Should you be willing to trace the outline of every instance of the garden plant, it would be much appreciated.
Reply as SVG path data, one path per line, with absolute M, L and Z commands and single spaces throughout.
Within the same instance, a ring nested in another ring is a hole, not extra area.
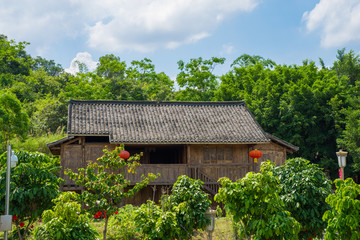
M 300 231 L 300 224 L 292 217 L 290 212 L 285 210 L 285 206 L 279 195 L 281 191 L 278 178 L 273 175 L 272 170 L 274 164 L 268 161 L 262 163 L 260 173 L 248 172 L 245 177 L 234 182 L 226 178 L 220 178 L 221 187 L 215 197 L 215 201 L 225 204 L 225 209 L 233 215 L 233 221 L 239 224 L 240 237 L 243 238 L 260 240 L 261 239 L 298 239 L 298 234 Z
M 273 168 L 274 176 L 278 177 L 281 189 L 279 195 L 284 204 L 287 211 L 291 212 L 291 216 L 295 218 L 301 225 L 301 230 L 299 234 L 299 239 L 308 240 L 309 238 L 322 237 L 324 229 L 326 228 L 326 222 L 322 220 L 323 213 L 331 208 L 329 206 L 325 201 L 325 200 L 331 192 L 331 182 L 324 173 L 321 168 L 307 160 L 302 158 L 294 158 L 286 161 L 285 165 Z
M 205 212 L 209 209 L 211 202 L 208 195 L 202 189 L 203 181 L 192 179 L 182 174 L 177 180 L 173 187 L 170 195 L 163 195 L 162 197 L 160 206 L 151 201 L 144 204 L 137 210 L 135 219 L 137 228 L 149 239 L 188 239 L 192 237 L 195 231 L 200 230 L 204 230 L 209 222 L 209 219 L 205 216 Z
M 48 240 L 60 240 L 71 239 L 90 240 L 94 240 L 98 239 L 98 234 L 95 229 L 91 226 L 89 218 L 85 214 L 81 214 L 81 204 L 78 203 L 78 195 L 74 192 L 63 192 L 59 197 L 54 200 L 55 206 L 51 210 L 47 210 L 43 212 L 42 218 L 43 224 L 36 229 L 34 235 L 35 239 Z
M 326 232 L 325 235 L 325 239 L 330 240 L 334 239 L 343 240 L 356 240 L 360 239 L 360 199 L 359 201 L 360 193 L 360 185 L 356 184 L 351 178 L 344 180 L 338 179 L 334 181 L 336 188 L 335 193 L 330 195 L 326 198 L 326 201 L 330 206 L 332 208 L 324 213 L 323 220 L 327 222 Z
M 22 240 L 27 238 L 34 227 L 34 224 L 45 210 L 50 209 L 53 205 L 52 200 L 58 196 L 59 192 L 59 185 L 62 179 L 58 178 L 59 167 L 59 163 L 57 159 L 51 158 L 44 154 L 21 151 L 16 151 L 15 153 L 18 157 L 18 162 L 17 166 L 11 169 L 11 180 L 10 185 L 11 189 L 10 200 L 10 214 L 13 215 L 13 222 L 16 227 L 16 231 L 12 231 L 11 235 L 17 235 L 18 239 Z M 1 166 L 0 173 L 0 202 L 5 202 L 6 170 L 6 152 L 0 156 L 0 162 Z M 0 204 L 0 210 L 3 215 L 4 209 L 4 205 Z
M 104 219 L 103 240 L 106 240 L 108 220 L 117 210 L 123 199 L 131 197 L 137 192 L 149 184 L 150 180 L 154 180 L 156 177 L 153 173 L 148 173 L 148 177 L 142 176 L 143 179 L 139 182 L 130 187 L 131 183 L 126 177 L 125 171 L 136 174 L 135 168 L 140 165 L 140 155 L 137 154 L 126 159 L 119 157 L 124 149 L 123 145 L 111 151 L 105 148 L 103 156 L 97 159 L 97 162 L 88 162 L 87 169 L 80 168 L 78 173 L 76 173 L 71 170 L 66 171 L 65 173 L 80 186 L 83 186 L 85 190 L 81 193 L 81 201 L 85 203 L 85 210 L 93 215 L 95 219 Z

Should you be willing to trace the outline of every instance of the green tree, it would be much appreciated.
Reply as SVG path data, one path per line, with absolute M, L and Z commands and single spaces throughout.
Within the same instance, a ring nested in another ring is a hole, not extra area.
M 182 101 L 209 101 L 213 100 L 215 91 L 218 85 L 218 80 L 217 76 L 212 73 L 217 64 L 222 64 L 225 62 L 225 58 L 221 58 L 213 57 L 208 60 L 203 60 L 201 57 L 196 59 L 190 59 L 190 62 L 185 64 L 182 60 L 178 61 L 178 67 L 180 72 L 177 76 L 176 80 L 179 86 L 185 89 L 179 90 L 176 94 L 175 99 Z
M 221 187 L 215 197 L 215 201 L 225 204 L 225 209 L 233 215 L 233 221 L 240 224 L 240 236 L 249 239 L 298 239 L 298 234 L 300 230 L 300 224 L 292 217 L 290 212 L 286 211 L 284 204 L 279 195 L 281 191 L 278 178 L 273 175 L 272 170 L 275 166 L 269 162 L 264 162 L 261 166 L 260 173 L 249 172 L 244 178 L 240 179 L 235 182 L 231 182 L 228 178 L 220 178 Z
M 68 111 L 66 103 L 59 99 L 55 98 L 50 95 L 48 95 L 40 99 L 36 100 L 33 104 L 33 108 L 31 109 L 32 113 L 30 120 L 30 125 L 31 133 L 36 136 L 43 135 L 50 132 L 55 134 L 57 130 L 62 128 L 66 126 L 67 122 L 67 115 Z
M 328 169 L 333 169 L 337 167 L 330 160 L 335 159 L 336 145 L 336 139 L 339 133 L 336 125 L 334 107 L 336 102 L 339 107 L 343 106 L 341 102 L 343 92 L 345 88 L 342 81 L 338 79 L 335 72 L 325 69 L 320 71 L 312 61 L 302 66 L 293 65 L 295 66 L 277 65 L 273 70 L 258 62 L 255 63 L 246 67 L 242 66 L 236 66 L 226 74 L 221 77 L 221 83 L 216 93 L 216 99 L 220 101 L 225 101 L 244 100 L 249 108 L 254 114 L 257 120 L 265 131 L 275 135 L 295 145 L 299 146 L 300 150 L 294 154 L 294 157 L 301 156 Z
M 326 226 L 326 222 L 321 219 L 325 211 L 329 210 L 329 206 L 325 201 L 325 200 L 331 192 L 331 182 L 317 165 L 311 164 L 310 161 L 300 158 L 294 158 L 286 161 L 285 165 L 280 166 L 273 169 L 274 175 L 279 178 L 280 182 L 281 192 L 278 194 L 285 205 L 285 209 L 290 212 L 292 215 L 301 225 L 302 230 L 299 235 L 299 239 L 304 239 L 315 238 L 315 236 L 321 237 Z
M 359 198 L 360 194 L 360 186 L 354 182 L 351 178 L 345 180 L 338 179 L 334 181 L 336 188 L 335 194 L 331 194 L 326 198 L 326 202 L 331 206 L 331 210 L 326 211 L 323 216 L 323 220 L 327 222 L 327 226 L 325 235 L 325 239 L 354 240 L 360 239 L 360 202 Z
M 36 220 L 40 217 L 44 210 L 49 209 L 52 205 L 52 200 L 58 196 L 59 192 L 59 185 L 61 180 L 57 175 L 59 172 L 59 163 L 56 159 L 51 158 L 44 154 L 21 151 L 22 152 L 14 152 L 18 157 L 18 162 L 17 166 L 11 169 L 11 181 L 10 185 L 11 189 L 10 200 L 10 213 L 15 216 L 14 220 L 19 240 L 26 239 L 32 229 L 32 226 Z M 6 152 L 0 156 L 1 171 L 0 169 L 0 201 L 5 202 L 6 162 Z M 3 213 L 4 211 L 4 204 L 0 208 Z
M 348 165 L 356 172 L 360 172 L 360 108 L 357 106 L 354 108 L 351 107 L 345 110 L 346 114 L 345 128 L 340 136 L 337 140 L 338 144 L 344 149 L 348 150 L 349 154 Z M 360 104 L 360 99 L 354 99 L 355 104 Z M 353 164 L 349 164 L 349 163 L 353 162 Z
M 172 211 L 167 211 L 154 203 L 153 201 L 148 200 L 146 204 L 142 204 L 140 208 L 135 211 L 135 219 L 136 228 L 149 240 L 156 240 L 161 239 L 166 240 L 177 239 L 181 239 L 183 238 L 178 238 L 179 234 L 179 230 L 176 219 L 176 213 Z
M 0 38 L 0 75 L 8 73 L 14 75 L 29 75 L 31 67 L 31 62 L 32 60 L 30 56 L 26 53 L 25 48 L 29 43 L 25 42 L 16 43 L 16 42 L 12 40 L 8 40 L 6 36 L 2 35 Z
M 90 225 L 90 221 L 86 215 L 80 214 L 81 210 L 81 205 L 77 201 L 78 198 L 76 192 L 64 192 L 57 198 L 53 200 L 55 206 L 50 210 L 44 211 L 43 215 L 43 225 L 39 226 L 35 231 L 35 239 L 50 240 L 64 240 L 71 239 L 92 240 L 97 239 L 98 234 L 94 228 Z
M 347 53 L 345 53 L 346 49 L 344 48 L 337 51 L 337 53 L 338 53 L 336 57 L 337 59 L 334 63 L 332 69 L 336 71 L 338 78 L 340 79 L 344 76 L 347 80 L 347 84 L 351 85 L 355 85 L 357 83 L 356 82 L 360 81 L 360 56 L 355 54 L 356 53 L 352 50 L 351 50 Z
M 276 63 L 270 59 L 264 59 L 263 57 L 256 55 L 251 56 L 247 54 L 243 54 L 234 61 L 231 65 L 231 67 L 238 65 L 241 66 L 245 67 L 259 63 L 265 67 L 274 68 L 272 67 L 276 66 Z
M 204 230 L 210 220 L 204 215 L 210 206 L 211 202 L 208 195 L 202 189 L 203 181 L 192 179 L 184 175 L 178 177 L 178 178 L 172 189 L 171 195 L 163 195 L 161 201 L 161 207 L 150 201 L 143 205 L 136 211 L 135 222 L 138 229 L 149 239 L 169 239 L 188 239 L 192 237 L 195 230 Z
M 180 239 L 185 239 L 190 238 L 193 234 L 193 230 L 204 230 L 209 222 L 208 218 L 205 215 L 206 211 L 210 208 L 211 202 L 208 195 L 202 190 L 203 182 L 199 180 L 192 179 L 182 174 L 177 180 L 173 186 L 172 191 L 170 198 L 170 203 L 173 209 L 176 213 L 177 224 L 179 228 Z
M 4 143 L 3 147 L 4 151 L 6 149 L 6 145 L 9 140 L 16 135 L 23 137 L 25 136 L 28 130 L 29 124 L 29 119 L 27 114 L 23 110 L 20 102 L 15 95 L 5 90 L 0 90 L 0 139 Z
M 96 160 L 98 162 L 89 162 L 86 169 L 80 168 L 78 173 L 74 173 L 71 169 L 65 172 L 72 180 L 76 181 L 77 185 L 82 186 L 86 189 L 81 195 L 81 200 L 88 206 L 85 210 L 94 215 L 95 218 L 104 218 L 105 222 L 103 233 L 103 239 L 106 240 L 107 228 L 109 217 L 113 215 L 124 198 L 132 197 L 137 192 L 148 185 L 149 181 L 157 177 L 149 172 L 148 177 L 142 176 L 143 180 L 130 187 L 131 183 L 127 178 L 126 180 L 125 169 L 130 173 L 136 173 L 135 168 L 140 165 L 140 155 L 135 155 L 126 160 L 122 159 L 119 155 L 124 148 L 125 147 L 121 146 L 112 151 L 104 149 L 104 155 Z
M 173 88 L 174 82 L 164 73 L 156 73 L 155 68 L 150 59 L 145 58 L 140 61 L 131 61 L 131 67 L 127 69 L 127 78 L 134 80 L 137 80 L 144 90 L 147 96 L 147 100 L 155 100 L 157 101 L 172 100 L 173 96 Z
M 35 58 L 33 58 L 32 70 L 34 71 L 38 70 L 42 70 L 46 72 L 49 76 L 55 76 L 53 77 L 60 76 L 60 75 L 64 70 L 60 64 L 56 64 L 54 60 L 47 60 L 39 56 Z

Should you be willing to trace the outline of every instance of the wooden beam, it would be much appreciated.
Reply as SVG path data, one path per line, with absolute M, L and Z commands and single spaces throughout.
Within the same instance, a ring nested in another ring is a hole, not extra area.
M 67 142 L 61 145 L 63 146 L 64 145 L 68 145 L 72 143 L 80 140 L 82 138 L 78 137 L 74 139 Z

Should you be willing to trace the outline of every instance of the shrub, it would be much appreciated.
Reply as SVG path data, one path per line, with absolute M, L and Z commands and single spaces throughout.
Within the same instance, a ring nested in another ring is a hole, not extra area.
M 326 222 L 321 219 L 325 211 L 329 210 L 329 206 L 325 201 L 326 197 L 331 193 L 331 183 L 321 169 L 317 165 L 309 163 L 310 161 L 300 158 L 288 159 L 285 165 L 280 166 L 273 169 L 274 175 L 279 177 L 280 185 L 282 189 L 279 194 L 281 199 L 284 203 L 287 211 L 291 212 L 292 216 L 301 224 L 302 230 L 299 234 L 299 239 L 308 239 L 316 236 L 321 237 L 326 226 Z
M 76 201 L 77 197 L 77 194 L 73 192 L 63 192 L 59 197 L 54 200 L 55 205 L 52 210 L 48 210 L 44 212 L 42 216 L 44 224 L 35 229 L 35 239 L 50 240 L 80 239 L 83 240 L 92 240 L 97 239 L 98 234 L 93 227 L 91 227 L 88 217 L 83 214 L 80 214 L 81 209 L 81 205 Z
M 204 230 L 210 220 L 204 215 L 211 203 L 207 194 L 201 189 L 203 183 L 199 180 L 195 180 L 183 175 L 178 178 L 172 189 L 172 195 L 163 195 L 161 201 L 161 206 L 156 205 L 154 202 L 150 201 L 140 207 L 136 212 L 135 222 L 138 229 L 145 235 L 147 239 L 186 239 L 191 238 L 195 230 Z
M 240 179 L 235 182 L 231 182 L 228 178 L 221 178 L 221 187 L 215 196 L 215 200 L 225 204 L 225 209 L 233 215 L 233 220 L 240 225 L 240 237 L 258 239 L 296 239 L 300 229 L 300 224 L 291 216 L 290 212 L 286 211 L 283 203 L 279 196 L 281 189 L 278 178 L 274 177 L 271 171 L 274 165 L 269 162 L 264 162 L 261 166 L 260 173 L 249 172 L 244 178 Z
M 13 221 L 17 229 L 17 232 L 19 239 L 25 239 L 33 229 L 31 227 L 44 211 L 54 206 L 52 200 L 58 196 L 59 192 L 59 184 L 61 180 L 56 174 L 59 172 L 59 166 L 57 160 L 44 154 L 21 151 L 16 153 L 19 160 L 17 166 L 11 169 L 11 178 L 10 213 L 11 214 L 17 217 Z M 6 168 L 2 167 L 0 170 L 0 201 L 4 202 L 5 196 Z M 0 156 L 0 166 L 6 166 L 6 152 Z M 0 205 L 0 211 L 4 213 L 4 205 Z
M 331 206 L 331 210 L 326 211 L 323 217 L 323 221 L 327 221 L 327 226 L 325 235 L 325 239 L 354 240 L 360 239 L 360 199 L 359 201 L 360 193 L 360 185 L 356 184 L 351 178 L 349 178 L 345 180 L 338 179 L 334 181 L 336 188 L 335 194 L 331 194 L 326 198 L 326 202 Z
M 131 205 L 125 205 L 125 206 L 118 209 L 109 219 L 109 228 L 108 239 L 111 240 L 125 239 L 130 240 L 138 239 L 140 238 L 140 234 L 141 233 L 136 230 L 135 221 L 135 212 L 138 208 Z

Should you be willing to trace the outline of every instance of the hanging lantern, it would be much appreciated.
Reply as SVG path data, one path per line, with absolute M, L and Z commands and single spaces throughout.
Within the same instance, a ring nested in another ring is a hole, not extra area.
M 130 157 L 130 153 L 128 151 L 124 150 L 122 150 L 119 155 L 119 157 L 125 160 L 129 158 Z
M 262 157 L 263 154 L 262 153 L 260 150 L 255 149 L 255 150 L 250 151 L 249 156 L 253 158 L 254 158 L 254 163 L 257 163 L 257 159 L 261 157 Z

